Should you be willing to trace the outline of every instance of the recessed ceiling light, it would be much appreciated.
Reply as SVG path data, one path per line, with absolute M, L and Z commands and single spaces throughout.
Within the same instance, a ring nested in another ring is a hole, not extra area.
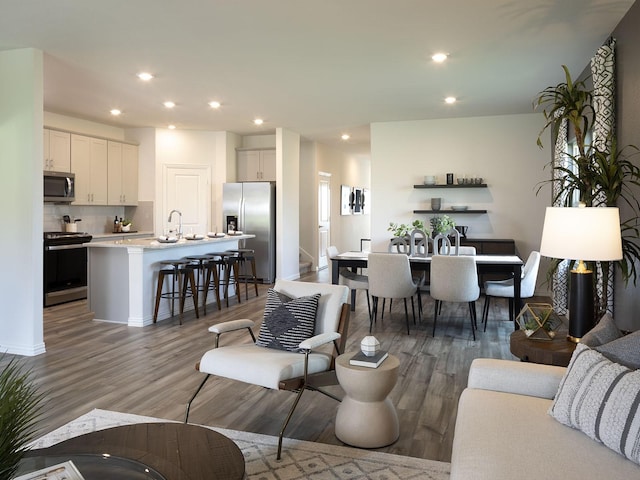
M 456 97 L 451 96 L 444 98 L 445 103 L 450 104 L 452 104 L 456 102 L 457 101 Z
M 209 106 L 214 109 L 220 108 L 221 105 L 220 102 L 216 101 L 211 101 L 210 103 L 209 101 Z
M 350 139 L 350 135 L 348 134 L 342 134 L 341 139 L 346 141 Z
M 114 116 L 118 116 L 122 113 L 121 110 L 117 109 L 111 109 L 110 112 L 110 114 Z
M 175 107 L 175 103 L 172 101 L 165 101 L 163 104 L 165 107 L 170 109 Z
M 140 72 L 142 73 L 138 73 L 137 75 L 139 79 L 145 81 L 149 81 L 155 77 L 150 73 L 146 72 Z
M 172 130 L 176 129 L 176 126 L 172 124 L 170 124 L 169 126 L 168 124 L 168 129 Z
M 447 60 L 448 56 L 446 53 L 442 53 L 440 52 L 435 54 L 431 57 L 433 61 L 437 63 L 441 63 Z
M 255 120 L 254 118 L 254 124 L 257 125 L 262 125 L 264 122 L 264 120 L 260 118 L 256 118 Z

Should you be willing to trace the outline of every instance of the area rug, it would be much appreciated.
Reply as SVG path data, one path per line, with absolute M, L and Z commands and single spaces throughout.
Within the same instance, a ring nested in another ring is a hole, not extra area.
M 282 459 L 276 461 L 277 437 L 206 426 L 222 434 L 233 440 L 244 454 L 246 469 L 246 478 L 250 480 L 296 480 L 300 479 L 323 480 L 357 480 L 361 479 L 384 480 L 406 479 L 449 480 L 450 463 L 441 462 L 389 454 L 372 451 L 290 439 L 284 439 Z M 31 448 L 43 448 L 76 436 L 107 428 L 135 423 L 166 422 L 162 419 L 104 410 L 95 409 L 86 414 L 45 435 L 32 443 Z

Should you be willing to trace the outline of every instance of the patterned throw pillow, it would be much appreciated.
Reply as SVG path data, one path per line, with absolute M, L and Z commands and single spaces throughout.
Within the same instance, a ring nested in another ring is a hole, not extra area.
M 604 314 L 595 327 L 585 334 L 579 342 L 593 348 L 615 340 L 619 338 L 623 335 L 614 322 L 613 318 L 609 312 Z
M 269 288 L 267 292 L 267 299 L 264 312 L 264 317 L 256 344 L 263 347 L 299 352 L 299 343 L 313 336 L 315 328 L 315 322 L 320 294 L 297 298 L 293 298 Z
M 610 361 L 598 352 L 582 344 L 578 344 L 549 412 L 559 422 L 581 431 L 590 437 L 634 462 L 640 465 L 640 370 L 634 370 Z

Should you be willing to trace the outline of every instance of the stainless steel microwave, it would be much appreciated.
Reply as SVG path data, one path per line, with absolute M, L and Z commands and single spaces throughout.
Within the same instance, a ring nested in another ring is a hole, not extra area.
M 67 203 L 75 201 L 75 176 L 73 173 L 48 171 L 44 173 L 44 202 Z

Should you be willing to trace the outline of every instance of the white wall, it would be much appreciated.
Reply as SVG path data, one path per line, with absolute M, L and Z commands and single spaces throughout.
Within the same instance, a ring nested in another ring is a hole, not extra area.
M 299 206 L 300 186 L 299 181 L 300 135 L 294 132 L 279 127 L 276 131 L 276 176 L 277 180 L 276 203 L 276 278 L 290 280 L 299 278 Z
M 413 214 L 413 209 L 428 209 L 431 196 L 443 197 L 443 210 L 455 204 L 468 205 L 472 208 L 487 209 L 489 214 L 452 215 L 457 224 L 469 225 L 469 238 L 514 238 L 521 258 L 526 258 L 531 250 L 539 249 L 545 206 L 549 205 L 550 194 L 548 187 L 536 196 L 537 185 L 547 177 L 544 167 L 548 160 L 548 151 L 540 150 L 536 144 L 537 135 L 544 121 L 540 113 L 504 116 L 377 123 L 371 125 L 371 221 L 372 249 L 385 251 L 390 235 L 387 229 L 389 222 L 410 223 L 415 217 L 428 221 L 431 216 Z M 443 183 L 447 172 L 481 176 L 488 185 L 487 189 L 434 190 L 414 189 L 412 185 L 423 183 L 423 177 L 428 174 L 438 175 L 438 183 Z M 538 284 L 544 282 L 544 274 L 540 274 Z
M 0 352 L 24 355 L 36 355 L 45 352 L 43 333 L 43 270 L 42 266 L 43 252 L 42 242 L 43 204 L 42 170 L 43 166 L 43 65 L 42 52 L 34 49 L 21 49 L 0 52 L 0 77 L 2 84 L 0 91 L 0 156 L 4 173 L 0 177 L 0 196 L 3 206 L 3 223 L 6 231 L 2 237 L 0 253 L 3 274 L 0 286 L 0 303 L 2 310 L 0 317 Z

